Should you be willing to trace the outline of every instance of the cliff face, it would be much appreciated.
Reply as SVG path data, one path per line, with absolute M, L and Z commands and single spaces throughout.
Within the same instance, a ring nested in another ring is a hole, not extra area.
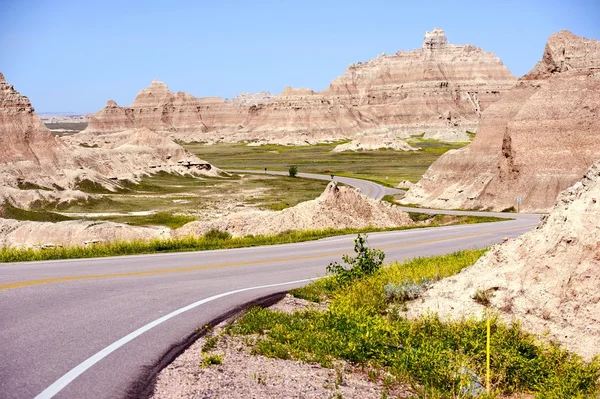
M 426 138 L 434 138 L 446 141 L 469 141 L 466 131 L 477 131 L 481 112 L 499 99 L 501 93 L 514 85 L 515 78 L 496 56 L 470 45 L 461 46 L 449 44 L 443 30 L 436 29 L 426 33 L 422 48 L 389 56 L 384 55 L 364 63 L 352 64 L 344 74 L 333 81 L 328 89 L 318 93 L 308 89 L 286 88 L 278 97 L 265 93 L 256 96 L 245 93 L 237 99 L 226 102 L 218 98 L 197 98 L 184 93 L 173 94 L 164 83 L 155 81 L 146 89 L 140 92 L 132 105 L 118 112 L 108 106 L 91 118 L 88 130 L 92 132 L 113 132 L 122 123 L 121 129 L 144 126 L 154 131 L 167 132 L 177 139 L 188 141 L 267 142 L 285 144 L 308 144 L 356 137 L 360 134 L 394 134 L 405 137 L 424 134 Z
M 96 120 L 101 121 L 106 129 L 119 130 L 115 133 L 81 133 L 63 138 L 54 137 L 36 114 L 27 97 L 23 96 L 5 81 L 4 77 L 0 72 L 0 135 L 3 144 L 0 148 L 0 204 L 7 201 L 23 208 L 36 201 L 60 202 L 85 197 L 83 193 L 73 191 L 81 181 L 88 180 L 112 189 L 119 184 L 113 180 L 126 179 L 135 180 L 143 175 L 160 171 L 206 175 L 216 175 L 220 171 L 206 162 L 199 159 L 168 138 L 146 129 L 136 129 L 122 130 L 132 127 L 133 111 L 120 108 L 111 100 Z
M 85 132 L 91 134 L 113 133 L 134 128 L 147 128 L 155 132 L 169 134 L 174 138 L 189 141 L 211 139 L 214 133 L 205 135 L 206 131 L 216 132 L 223 128 L 232 129 L 238 126 L 244 119 L 247 108 L 234 102 L 226 102 L 217 97 L 209 98 L 198 98 L 183 92 L 174 93 L 162 82 L 155 80 L 145 89 L 140 91 L 131 105 L 127 107 L 118 106 L 114 101 L 110 100 L 104 108 L 90 117 L 88 127 Z
M 516 205 L 516 198 L 521 197 L 521 209 L 528 211 L 546 211 L 551 207 L 559 193 L 580 179 L 592 163 L 600 157 L 600 42 L 578 37 L 567 31 L 562 31 L 549 37 L 542 59 L 531 72 L 520 79 L 515 87 L 504 94 L 501 100 L 489 107 L 483 114 L 481 125 L 475 140 L 467 147 L 446 153 L 432 165 L 417 185 L 408 192 L 405 201 L 433 207 L 478 209 L 483 208 L 501 210 Z
M 29 99 L 15 90 L 13 86 L 7 83 L 4 77 L 0 72 L 0 135 L 3 144 L 0 149 L 0 185 L 16 187 L 26 180 L 39 185 L 51 187 L 55 184 L 62 187 L 68 179 L 63 169 L 68 168 L 77 169 L 78 165 L 68 156 L 67 148 L 61 141 L 54 137 L 35 113 Z M 30 181 L 32 177 L 34 181 Z

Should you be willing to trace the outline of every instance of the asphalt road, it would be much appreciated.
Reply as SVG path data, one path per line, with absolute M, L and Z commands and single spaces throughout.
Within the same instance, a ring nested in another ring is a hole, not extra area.
M 264 296 L 305 284 L 306 280 L 324 274 L 327 264 L 352 251 L 354 236 L 344 236 L 303 243 L 272 246 L 186 253 L 161 254 L 79 260 L 0 264 L 0 398 L 96 398 L 120 398 L 132 393 L 142 377 L 155 367 L 176 344 L 186 342 L 196 329 L 240 305 Z M 443 254 L 462 249 L 479 248 L 501 241 L 503 237 L 514 237 L 534 228 L 540 215 L 514 215 L 516 220 L 495 223 L 420 229 L 369 234 L 369 244 L 386 252 L 386 260 L 401 260 L 417 256 Z M 360 189 L 370 190 L 370 196 L 379 197 L 387 189 L 373 187 L 370 181 Z
M 327 175 L 307 173 L 298 173 L 296 177 L 330 181 L 333 180 L 358 188 L 361 192 L 370 197 L 376 199 L 380 199 L 389 194 L 397 194 L 402 193 L 405 191 L 393 188 L 385 187 L 377 183 L 365 180 L 354 178 L 335 176 L 332 180 L 331 175 Z M 282 176 L 289 176 L 288 172 L 279 171 L 249 170 L 230 170 L 227 172 L 232 172 L 242 174 L 246 173 L 257 174 L 277 175 Z

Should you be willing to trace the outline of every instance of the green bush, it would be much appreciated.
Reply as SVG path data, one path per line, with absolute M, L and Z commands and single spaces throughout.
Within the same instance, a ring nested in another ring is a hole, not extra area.
M 298 172 L 298 167 L 293 165 L 289 167 L 288 172 L 288 173 L 290 177 L 296 177 Z
M 206 233 L 204 234 L 204 238 L 208 240 L 227 240 L 231 239 L 231 235 L 229 232 L 221 231 L 217 229 L 211 229 Z
M 330 263 L 327 268 L 327 272 L 333 275 L 339 285 L 346 285 L 355 279 L 371 275 L 381 269 L 385 256 L 385 254 L 380 250 L 368 248 L 365 244 L 368 236 L 359 234 L 355 240 L 354 250 L 357 255 L 354 258 L 346 254 L 342 256 L 343 262 L 350 267 L 348 269 L 336 262 Z

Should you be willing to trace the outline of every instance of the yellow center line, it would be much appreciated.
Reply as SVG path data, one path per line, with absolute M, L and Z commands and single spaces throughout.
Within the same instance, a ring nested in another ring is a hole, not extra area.
M 283 258 L 218 264 L 198 266 L 130 272 L 108 274 L 88 275 L 60 277 L 16 282 L 0 284 L 0 291 L 5 290 L 73 281 L 112 278 L 145 276 L 180 273 L 211 269 L 254 265 L 295 261 L 312 259 L 335 256 L 340 256 L 348 252 L 346 251 L 340 251 L 315 255 L 311 255 Z M 537 226 L 534 224 L 524 226 L 506 229 L 488 231 L 440 239 L 434 239 L 407 243 L 391 245 L 380 247 L 381 250 L 394 249 L 447 241 L 479 236 L 487 234 L 497 233 Z

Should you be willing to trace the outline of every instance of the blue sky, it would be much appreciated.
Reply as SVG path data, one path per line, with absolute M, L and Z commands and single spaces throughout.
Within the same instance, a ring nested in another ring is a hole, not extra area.
M 498 55 L 515 75 L 520 76 L 530 70 L 541 57 L 546 40 L 551 33 L 567 28 L 579 36 L 600 39 L 600 1 L 594 0 L 414 1 L 312 1 L 228 1 L 78 0 L 0 0 L 0 70 L 19 91 L 30 98 L 37 112 L 58 111 L 93 112 L 103 107 L 109 98 L 124 106 L 130 104 L 138 91 L 147 86 L 154 77 L 166 82 L 173 91 L 185 91 L 194 95 L 232 97 L 243 91 L 251 92 L 265 90 L 278 94 L 286 85 L 322 90 L 351 63 L 370 59 L 383 52 L 391 53 L 420 47 L 425 31 L 438 27 L 444 29 L 450 42 L 457 44 L 473 44 Z

